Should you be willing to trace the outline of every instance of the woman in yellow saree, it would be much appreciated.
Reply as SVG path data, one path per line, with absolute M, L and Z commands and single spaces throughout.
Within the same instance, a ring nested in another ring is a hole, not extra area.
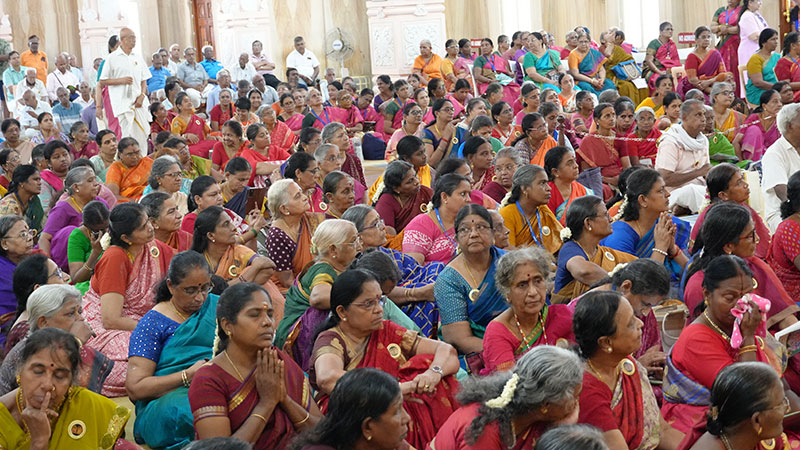
M 28 339 L 22 354 L 22 364 L 19 370 L 20 387 L 0 397 L 0 448 L 33 450 L 44 449 L 133 449 L 138 447 L 119 439 L 130 416 L 130 410 L 117 405 L 108 398 L 85 389 L 72 385 L 80 360 L 78 343 L 73 335 L 61 329 L 49 327 L 34 332 Z
M 607 78 L 615 84 L 620 95 L 629 97 L 637 105 L 649 96 L 649 90 L 646 86 L 640 89 L 636 87 L 631 79 L 622 79 L 614 69 L 614 68 L 628 61 L 634 61 L 634 58 L 629 54 L 620 46 L 614 44 L 613 31 L 601 36 L 601 42 L 605 41 L 601 50 L 607 58 L 604 64 L 606 68 Z

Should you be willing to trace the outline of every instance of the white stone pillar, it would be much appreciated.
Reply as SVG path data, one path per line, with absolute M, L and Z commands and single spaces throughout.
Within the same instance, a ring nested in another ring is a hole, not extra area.
M 444 55 L 444 43 L 447 38 L 444 0 L 375 0 L 366 2 L 369 27 L 372 72 L 374 76 L 386 74 L 394 78 L 410 74 L 414 59 L 419 55 L 419 45 L 421 40 L 426 39 L 431 40 L 433 53 Z
M 87 74 L 93 64 L 93 60 L 98 57 L 105 57 L 108 53 L 108 40 L 111 35 L 118 34 L 120 29 L 126 26 L 136 31 L 138 24 L 130 24 L 123 16 L 117 0 L 83 0 L 79 16 L 79 29 L 82 57 L 81 66 Z
M 3 9 L 2 3 L 0 1 L 0 38 L 5 40 L 12 44 L 12 49 L 13 47 L 12 29 L 10 23 L 8 14 L 5 13 Z
M 272 45 L 273 33 L 269 32 L 275 25 L 272 14 L 271 2 L 264 0 L 214 0 L 212 4 L 213 8 L 216 59 L 226 67 L 231 67 L 238 62 L 239 55 L 243 52 L 252 53 L 252 42 L 259 39 L 262 43 L 264 51 L 268 53 Z M 200 53 L 198 48 L 198 58 L 201 58 Z

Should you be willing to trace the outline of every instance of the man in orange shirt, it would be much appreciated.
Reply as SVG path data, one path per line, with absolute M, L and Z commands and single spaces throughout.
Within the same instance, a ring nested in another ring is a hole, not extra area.
M 23 66 L 34 68 L 37 70 L 37 78 L 46 84 L 48 71 L 48 65 L 47 56 L 43 51 L 39 51 L 39 38 L 35 34 L 29 37 L 28 42 L 29 50 L 24 52 L 20 56 L 20 61 Z

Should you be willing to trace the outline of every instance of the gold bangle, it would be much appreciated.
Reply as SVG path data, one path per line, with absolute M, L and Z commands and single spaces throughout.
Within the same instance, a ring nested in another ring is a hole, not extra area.
M 305 418 L 298 422 L 292 424 L 295 426 L 297 426 L 301 425 L 307 421 L 310 417 L 310 414 L 307 410 Z
M 256 417 L 260 419 L 264 422 L 265 425 L 268 424 L 268 420 L 262 415 L 254 413 L 250 416 Z
M 755 345 L 751 345 L 743 347 L 738 351 L 738 355 L 741 355 L 748 352 L 756 352 L 757 350 L 757 346 Z
M 188 375 L 185 369 L 181 373 L 182 382 L 185 387 L 190 387 L 191 384 L 188 378 Z

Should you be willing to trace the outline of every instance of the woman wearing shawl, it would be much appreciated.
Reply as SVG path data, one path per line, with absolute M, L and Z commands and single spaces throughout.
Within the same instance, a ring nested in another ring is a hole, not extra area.
M 562 244 L 560 233 L 562 226 L 547 206 L 551 196 L 546 173 L 542 167 L 534 165 L 529 165 L 518 168 L 514 174 L 511 192 L 505 201 L 499 212 L 510 232 L 509 237 L 509 245 L 513 247 L 524 247 L 532 245 L 540 246 L 552 254 L 557 253 Z
M 466 108 L 467 103 L 473 98 L 472 93 L 474 92 L 468 80 L 466 79 L 456 81 L 452 93 L 448 93 L 442 98 L 450 101 L 454 108 L 454 117 L 462 116 Z M 471 67 L 473 63 L 460 56 L 459 61 L 463 61 Z M 435 103 L 438 98 L 432 102 Z
M 551 256 L 541 248 L 531 247 L 512 251 L 502 256 L 497 265 L 497 287 L 510 306 L 487 325 L 483 340 L 483 359 L 485 366 L 481 374 L 511 370 L 520 358 L 534 347 L 541 345 L 554 345 L 565 348 L 574 343 L 574 337 L 572 331 L 572 313 L 566 305 L 549 304 L 545 303 L 546 293 L 546 280 L 550 272 Z
M 134 425 L 134 436 L 138 442 L 144 443 L 153 448 L 177 449 L 194 439 L 195 434 L 188 396 L 188 388 L 195 374 L 212 356 L 212 348 L 214 344 L 215 318 L 218 296 L 209 293 L 212 287 L 210 268 L 204 258 L 196 252 L 188 251 L 175 255 L 167 273 L 156 289 L 155 306 L 143 316 L 132 333 L 129 351 L 129 369 L 126 381 L 126 389 L 130 398 L 136 405 L 136 419 Z
M 185 92 L 180 92 L 176 97 L 175 104 L 179 114 L 172 120 L 171 127 L 172 133 L 186 139 L 189 143 L 189 148 L 192 155 L 208 159 L 209 152 L 215 145 L 217 138 L 209 138 L 211 131 L 205 120 L 196 115 L 190 99 Z
M 652 169 L 644 168 L 636 171 L 628 178 L 623 204 L 620 209 L 621 218 L 612 223 L 612 234 L 600 242 L 601 245 L 642 258 L 649 258 L 665 265 L 670 272 L 673 284 L 677 284 L 679 277 L 688 261 L 685 251 L 688 247 L 691 228 L 689 224 L 669 214 L 669 194 L 666 190 L 664 182 L 659 173 Z
M 242 283 L 226 289 L 219 299 L 217 310 L 217 334 L 220 344 L 215 348 L 216 356 L 195 373 L 188 395 L 198 439 L 205 439 L 217 436 L 231 436 L 250 443 L 258 450 L 284 450 L 299 432 L 312 428 L 322 416 L 313 399 L 311 388 L 300 367 L 288 356 L 273 345 L 272 299 L 262 287 L 252 283 Z
M 668 22 L 662 22 L 659 27 L 659 37 L 651 41 L 647 47 L 645 61 L 643 65 L 643 77 L 648 82 L 651 92 L 656 89 L 656 80 L 663 75 L 667 75 L 671 78 L 671 68 L 681 66 L 680 58 L 676 44 L 672 39 L 673 33 L 673 25 Z
M 557 85 L 558 76 L 566 70 L 561 67 L 560 55 L 557 51 L 548 49 L 543 40 L 543 36 L 537 32 L 532 32 L 526 44 L 530 51 L 524 56 L 523 63 L 525 75 L 523 81 L 533 81 L 540 89 L 551 88 L 559 94 L 561 90 Z
M 569 54 L 568 61 L 570 72 L 576 81 L 578 86 L 581 90 L 588 91 L 598 96 L 603 90 L 615 89 L 614 83 L 610 80 L 606 78 L 606 71 L 604 64 L 607 58 L 596 49 L 590 47 L 590 43 L 591 37 L 587 34 L 582 34 L 578 39 L 578 47 Z
M 800 64 L 797 62 L 800 61 L 800 33 L 796 32 L 790 32 L 784 37 L 782 54 L 783 56 L 775 65 L 774 70 L 777 80 L 788 82 L 794 92 L 794 101 L 800 101 Z
M 496 286 L 495 274 L 498 260 L 506 252 L 494 246 L 493 222 L 487 210 L 479 205 L 470 204 L 460 210 L 455 221 L 456 236 L 459 246 L 463 249 L 441 272 L 434 287 L 434 295 L 441 314 L 441 323 L 440 338 L 454 346 L 458 350 L 461 367 L 468 370 L 467 355 L 483 352 L 483 337 L 488 323 L 508 307 Z M 471 370 L 479 369 L 473 366 Z
M 411 417 L 412 424 L 407 439 L 414 448 L 421 448 L 433 438 L 436 432 L 457 406 L 454 396 L 457 383 L 453 376 L 459 368 L 455 350 L 449 344 L 419 336 L 416 331 L 407 330 L 383 318 L 383 305 L 385 301 L 380 285 L 372 273 L 361 269 L 344 271 L 335 282 L 331 290 L 331 315 L 324 325 L 314 344 L 309 377 L 311 383 L 321 395 L 319 401 L 323 410 L 327 409 L 328 397 L 339 379 L 349 370 L 364 367 L 379 368 L 397 379 L 405 397 L 404 408 Z
M 562 225 L 566 225 L 566 213 L 568 208 L 573 201 L 587 195 L 594 195 L 593 191 L 585 187 L 576 181 L 578 177 L 578 167 L 574 155 L 565 147 L 558 146 L 549 150 L 545 158 L 544 170 L 548 173 L 551 196 L 547 206 Z
M 739 66 L 738 49 L 740 42 L 738 21 L 741 13 L 740 0 L 727 0 L 727 5 L 719 8 L 714 14 L 712 19 L 711 30 L 719 39 L 717 47 L 721 54 L 724 62 L 729 71 L 733 72 L 734 80 L 734 84 L 738 89 L 741 85 L 738 70 L 733 70 Z
M 642 323 L 636 316 L 630 302 L 620 292 L 604 291 L 591 291 L 582 297 L 575 309 L 573 319 L 575 338 L 586 363 L 583 379 L 583 388 L 580 393 L 580 413 L 578 422 L 595 426 L 601 430 L 609 448 L 627 448 L 633 450 L 652 450 L 656 448 L 676 448 L 683 437 L 682 433 L 672 428 L 661 416 L 656 398 L 647 376 L 647 369 L 630 355 L 642 347 L 641 333 Z
M 599 167 L 602 175 L 603 187 L 603 198 L 610 198 L 612 194 L 611 186 L 617 186 L 619 174 L 626 168 L 630 166 L 630 161 L 627 154 L 627 148 L 625 141 L 614 139 L 615 135 L 616 114 L 613 105 L 606 103 L 601 103 L 593 110 L 593 118 L 597 128 L 595 134 L 603 137 L 593 135 L 585 136 L 576 152 L 578 163 L 583 171 L 593 168 Z
M 770 28 L 766 28 L 760 33 L 759 40 L 759 50 L 753 54 L 747 64 L 748 80 L 746 86 L 746 96 L 748 103 L 758 106 L 761 95 L 768 90 L 772 90 L 774 84 L 778 82 L 775 71 L 776 65 L 781 58 L 780 54 L 775 52 L 779 44 L 779 39 L 778 32 Z
M 152 224 L 148 219 L 144 207 L 136 203 L 124 203 L 116 206 L 111 212 L 109 229 L 110 245 L 97 264 L 88 291 L 83 299 L 83 313 L 96 335 L 84 344 L 102 353 L 114 361 L 114 367 L 103 387 L 103 395 L 114 397 L 126 395 L 125 378 L 127 373 L 130 337 L 139 320 L 154 306 L 152 289 L 165 274 L 174 251 L 171 247 L 155 239 Z
M 106 175 L 106 183 L 109 188 L 117 197 L 118 202 L 127 202 L 136 201 L 141 197 L 148 182 L 153 160 L 147 157 L 142 157 L 137 141 L 133 138 L 129 137 L 120 140 L 117 150 L 119 159 L 110 166 Z
M 662 414 L 676 429 L 688 432 L 696 422 L 705 415 L 710 404 L 709 391 L 719 371 L 735 362 L 756 361 L 768 364 L 781 376 L 785 368 L 786 359 L 785 348 L 774 340 L 764 326 L 764 309 L 769 308 L 770 300 L 754 295 L 754 280 L 748 264 L 738 256 L 722 255 L 713 259 L 706 268 L 703 283 L 703 296 L 708 304 L 699 302 L 698 311 L 702 313 L 684 328 L 666 360 Z M 753 309 L 747 312 L 735 313 L 743 306 L 737 306 L 739 302 Z M 741 315 L 741 321 L 737 325 L 733 314 Z M 695 345 L 701 341 L 705 345 Z
M 516 82 L 507 61 L 498 53 L 493 51 L 493 41 L 487 37 L 481 40 L 480 55 L 474 60 L 472 72 L 473 77 L 476 81 L 479 95 L 484 95 L 489 85 L 494 82 L 499 82 L 503 87 L 503 98 L 507 103 L 512 104 L 519 96 L 520 87 Z
M 711 32 L 708 27 L 700 26 L 695 30 L 696 46 L 692 53 L 687 57 L 685 65 L 686 76 L 681 79 L 676 87 L 676 92 L 682 96 L 692 89 L 697 88 L 704 92 L 707 96 L 711 94 L 712 86 L 719 81 L 733 82 L 733 76 L 726 68 L 721 53 L 711 46 Z
M 759 36 L 762 31 L 770 26 L 759 11 L 762 5 L 762 0 L 744 0 L 741 9 L 738 23 L 739 27 L 739 34 L 740 42 L 738 48 L 738 63 L 742 64 L 749 60 L 752 55 L 758 51 Z
M 576 200 L 567 214 L 567 228 L 569 236 L 559 252 L 553 294 L 549 300 L 553 303 L 566 303 L 586 292 L 594 284 L 604 279 L 619 264 L 624 264 L 637 259 L 634 255 L 599 245 L 600 241 L 612 233 L 611 220 L 601 198 L 594 196 L 587 196 Z
M 56 140 L 45 145 L 44 152 L 44 157 L 47 163 L 50 168 L 41 171 L 42 188 L 41 192 L 38 196 L 40 200 L 46 216 L 58 200 L 58 196 L 64 191 L 64 180 L 69 170 L 71 159 L 69 148 L 64 141 Z
M 743 129 L 738 130 L 734 143 L 734 147 L 739 143 L 741 160 L 760 161 L 767 149 L 782 136 L 777 127 L 777 115 L 782 107 L 781 96 L 777 91 L 767 90 L 761 94 L 758 108 L 745 120 Z
M 657 143 L 662 133 L 655 125 L 656 119 L 656 114 L 651 107 L 640 106 L 635 113 L 635 127 L 632 133 L 627 135 L 628 141 L 625 142 L 627 154 L 632 166 L 644 165 L 643 166 L 653 167 L 658 150 Z M 707 121 L 713 128 L 713 116 L 709 122 L 707 117 Z

